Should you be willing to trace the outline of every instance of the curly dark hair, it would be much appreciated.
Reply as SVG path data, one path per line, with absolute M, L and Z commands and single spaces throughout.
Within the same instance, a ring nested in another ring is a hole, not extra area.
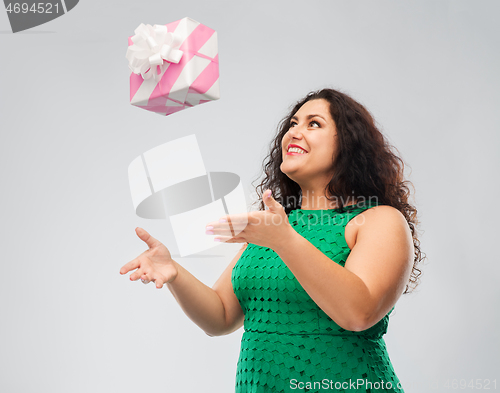
M 413 183 L 404 180 L 404 162 L 399 156 L 399 151 L 389 143 L 375 124 L 374 118 L 365 107 L 343 92 L 332 89 L 323 89 L 318 91 L 311 92 L 304 98 L 296 103 L 286 117 L 282 119 L 278 126 L 278 131 L 271 146 L 270 151 L 263 164 L 265 177 L 256 188 L 258 198 L 254 204 L 260 202 L 258 210 L 265 210 L 265 205 L 262 199 L 263 192 L 270 188 L 274 198 L 283 205 L 287 214 L 300 207 L 302 190 L 298 184 L 281 171 L 280 166 L 282 162 L 282 139 L 287 132 L 293 116 L 306 102 L 317 99 L 323 99 L 329 102 L 331 116 L 335 123 L 338 137 L 338 147 L 336 155 L 333 159 L 333 175 L 325 190 L 327 194 L 339 201 L 339 208 L 343 211 L 344 203 L 357 194 L 358 199 L 370 200 L 376 197 L 379 205 L 391 205 L 403 214 L 411 230 L 414 247 L 414 262 L 410 278 L 403 294 L 411 292 L 420 282 L 421 271 L 417 265 L 426 257 L 421 250 L 417 230 L 419 224 L 416 208 L 409 203 L 409 184 L 415 192 Z M 393 153 L 394 148 L 398 154 Z

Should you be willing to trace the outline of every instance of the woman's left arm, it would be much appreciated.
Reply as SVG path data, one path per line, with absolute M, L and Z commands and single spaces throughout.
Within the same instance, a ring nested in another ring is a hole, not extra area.
M 388 206 L 378 206 L 369 209 L 357 216 L 364 219 L 358 230 L 356 242 L 347 259 L 344 267 L 335 263 L 295 230 L 286 243 L 278 244 L 274 250 L 288 267 L 308 294 L 322 310 L 340 326 L 347 330 L 358 331 L 367 329 L 379 321 L 389 312 L 403 292 L 408 281 L 413 264 L 413 241 L 409 227 L 403 215 L 395 208 Z
M 361 217 L 365 220 L 359 225 L 356 241 L 347 259 L 344 267 L 334 262 L 295 230 L 290 224 L 283 207 L 266 192 L 267 196 L 263 198 L 268 210 L 222 217 L 222 221 L 209 223 L 207 234 L 219 235 L 215 240 L 231 243 L 246 242 L 273 249 L 288 267 L 304 289 L 318 306 L 340 326 L 347 330 L 356 331 L 365 330 L 377 323 L 389 312 L 403 292 L 411 273 L 414 257 L 414 247 L 410 229 L 403 215 L 396 209 L 390 206 L 378 206 L 370 208 L 356 216 L 354 220 Z

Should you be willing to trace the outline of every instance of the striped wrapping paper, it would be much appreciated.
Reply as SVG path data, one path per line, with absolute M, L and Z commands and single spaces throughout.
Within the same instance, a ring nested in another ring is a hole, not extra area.
M 140 74 L 130 73 L 130 104 L 163 115 L 169 115 L 190 107 L 220 98 L 219 87 L 219 76 L 217 32 L 202 24 L 189 18 L 184 18 L 166 25 L 169 33 L 173 33 L 182 40 L 179 48 L 183 53 L 179 63 L 173 63 L 165 62 L 163 67 L 157 67 L 157 78 L 144 79 Z M 129 46 L 134 44 L 129 36 Z

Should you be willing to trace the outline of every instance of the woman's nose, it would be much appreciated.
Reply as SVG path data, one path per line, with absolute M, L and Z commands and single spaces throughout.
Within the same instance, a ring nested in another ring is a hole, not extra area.
M 295 140 L 293 139 L 298 139 L 298 140 L 302 139 L 303 135 L 302 136 L 302 131 L 299 126 L 295 126 L 290 129 L 289 132 L 288 131 L 290 141 Z
M 287 144 L 293 143 L 294 141 L 298 141 L 302 140 L 303 136 L 301 131 L 297 129 L 299 127 L 293 127 L 288 133 L 288 140 Z

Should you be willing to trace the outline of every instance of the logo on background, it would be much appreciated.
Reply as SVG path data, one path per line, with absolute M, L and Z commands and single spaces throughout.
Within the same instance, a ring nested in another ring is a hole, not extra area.
M 25 0 L 18 1 L 4 0 L 5 7 L 13 33 L 29 29 L 51 21 L 65 14 L 75 7 L 78 4 L 79 0 L 53 0 L 43 1 Z

